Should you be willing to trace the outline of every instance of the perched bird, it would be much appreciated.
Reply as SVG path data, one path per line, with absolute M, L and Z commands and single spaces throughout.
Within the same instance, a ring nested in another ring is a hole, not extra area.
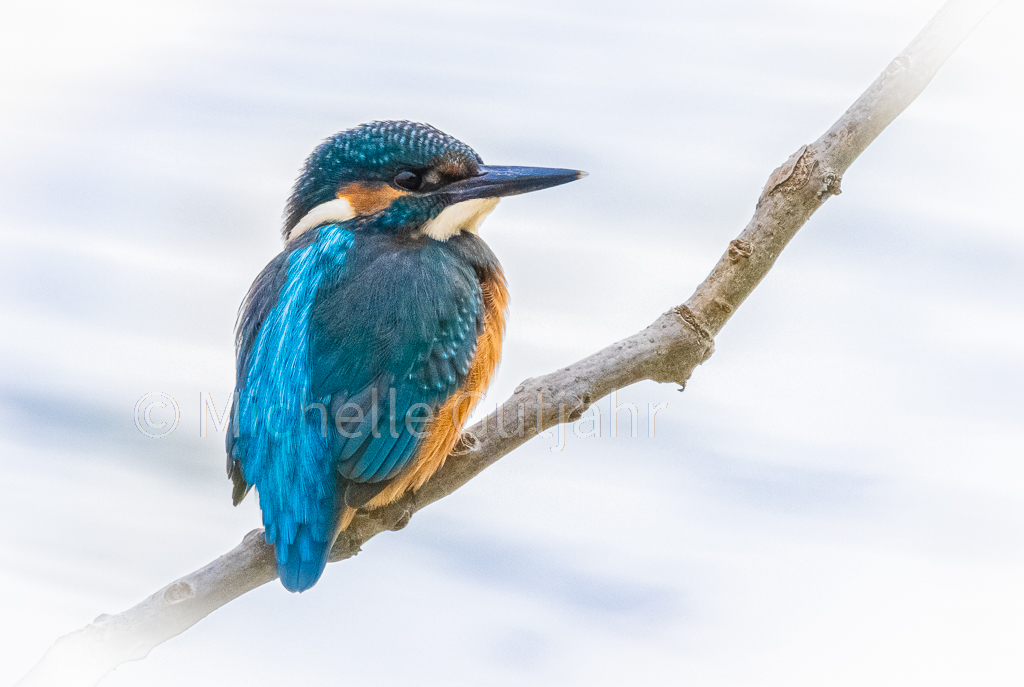
M 333 542 L 359 508 L 376 509 L 421 486 L 440 467 L 461 436 L 464 423 L 489 382 L 500 357 L 508 295 L 500 263 L 476 231 L 501 198 L 563 184 L 585 176 L 577 170 L 486 166 L 471 147 L 428 125 L 400 120 L 364 124 L 326 139 L 308 158 L 288 203 L 284 228 L 285 249 L 258 275 L 241 307 L 237 329 L 236 403 L 227 440 L 227 462 L 236 506 L 252 486 L 257 488 L 267 543 L 274 544 L 280 581 L 290 591 L 305 591 L 320 578 Z

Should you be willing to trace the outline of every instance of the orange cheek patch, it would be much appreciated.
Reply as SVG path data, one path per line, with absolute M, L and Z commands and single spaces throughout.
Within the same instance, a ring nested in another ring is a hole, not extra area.
M 384 183 L 374 184 L 366 184 L 357 182 L 346 185 L 338 189 L 336 196 L 347 200 L 357 216 L 373 214 L 386 208 L 396 199 L 407 194 Z

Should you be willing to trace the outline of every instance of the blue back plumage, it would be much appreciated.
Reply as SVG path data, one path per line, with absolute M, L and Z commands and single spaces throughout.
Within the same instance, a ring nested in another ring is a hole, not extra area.
M 312 396 L 309 369 L 309 324 L 317 292 L 323 283 L 341 277 L 347 251 L 353 244 L 353 234 L 336 224 L 321 228 L 315 241 L 288 254 L 285 280 L 275 303 L 266 315 L 252 343 L 244 371 L 240 368 L 239 411 L 239 439 L 234 443 L 245 481 L 258 487 L 267 541 L 274 544 L 283 584 L 289 589 L 300 590 L 312 585 L 321 574 L 333 536 L 337 496 L 328 441 L 319 424 L 309 425 L 303 409 L 311 404 L 326 401 Z

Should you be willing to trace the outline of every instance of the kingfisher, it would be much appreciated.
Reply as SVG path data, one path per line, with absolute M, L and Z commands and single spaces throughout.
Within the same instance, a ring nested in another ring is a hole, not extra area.
M 278 572 L 284 588 L 297 593 L 311 588 L 323 574 L 331 547 L 359 509 L 377 509 L 420 487 L 440 468 L 461 437 L 466 420 L 490 382 L 500 358 L 508 300 L 506 281 L 497 257 L 477 233 L 481 223 L 502 198 L 564 184 L 586 176 L 579 170 L 485 165 L 473 148 L 429 125 L 405 121 L 377 121 L 340 132 L 321 143 L 307 159 L 286 206 L 283 230 L 284 248 L 255 279 L 240 308 L 236 332 L 237 356 L 235 402 L 227 438 L 227 466 L 236 506 L 254 485 L 258 494 L 266 541 L 274 546 Z

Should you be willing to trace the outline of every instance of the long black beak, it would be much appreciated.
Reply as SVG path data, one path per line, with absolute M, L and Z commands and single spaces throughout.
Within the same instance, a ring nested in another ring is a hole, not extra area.
M 531 192 L 571 182 L 585 177 L 587 173 L 582 171 L 567 169 L 510 166 L 479 166 L 479 175 L 450 184 L 444 190 L 457 202 L 473 199 L 503 197 Z

